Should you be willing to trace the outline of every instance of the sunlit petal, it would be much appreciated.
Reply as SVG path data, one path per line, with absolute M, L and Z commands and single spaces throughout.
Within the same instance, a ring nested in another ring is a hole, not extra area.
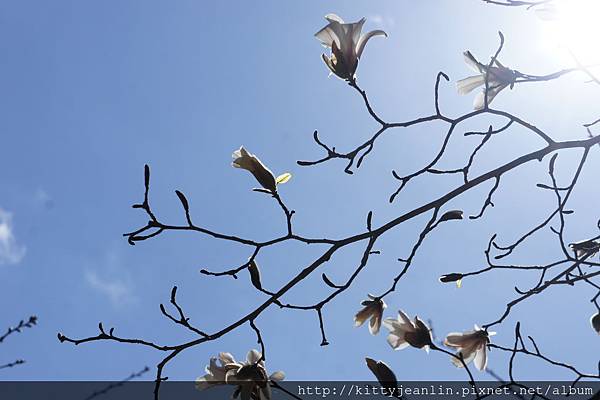
M 367 42 L 373 37 L 378 36 L 382 36 L 387 37 L 387 33 L 382 30 L 375 30 L 369 32 L 364 35 L 361 36 L 356 45 L 356 57 L 360 59 L 364 50 L 364 48 Z

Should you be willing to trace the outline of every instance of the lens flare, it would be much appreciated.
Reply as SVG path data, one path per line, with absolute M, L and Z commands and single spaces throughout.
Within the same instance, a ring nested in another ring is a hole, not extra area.
M 552 44 L 556 46 L 568 55 L 572 53 L 581 62 L 587 64 L 600 63 L 600 0 L 556 0 L 538 7 L 536 11 L 539 17 L 545 21 L 548 37 Z

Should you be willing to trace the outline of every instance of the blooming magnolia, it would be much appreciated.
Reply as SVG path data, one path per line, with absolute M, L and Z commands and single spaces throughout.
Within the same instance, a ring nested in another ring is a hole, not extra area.
M 486 370 L 487 364 L 487 345 L 489 342 L 489 336 L 495 335 L 495 333 L 484 330 L 475 325 L 474 330 L 461 333 L 449 333 L 445 339 L 444 345 L 458 350 L 457 356 L 462 358 L 465 365 L 473 360 L 475 367 L 481 371 Z M 464 366 L 462 362 L 458 359 L 453 357 L 452 361 L 454 365 L 460 368 Z
M 264 400 L 271 400 L 271 391 L 269 381 L 280 381 L 284 379 L 285 375 L 282 371 L 278 371 L 268 376 L 263 362 L 261 353 L 253 349 L 247 355 L 247 359 L 245 363 L 230 365 L 226 366 L 227 371 L 225 379 L 228 384 L 234 384 L 238 386 L 233 395 L 234 398 L 240 397 L 243 400 L 257 399 Z
M 233 394 L 233 398 L 241 397 L 241 400 L 249 400 L 253 399 L 262 400 L 270 400 L 271 396 L 270 381 L 280 381 L 284 379 L 285 375 L 282 371 L 278 371 L 270 375 L 267 375 L 264 361 L 260 352 L 253 349 L 247 355 L 246 362 L 236 362 L 232 355 L 228 353 L 220 353 L 219 360 L 221 365 L 217 365 L 217 358 L 211 358 L 210 365 L 206 367 L 207 374 L 201 377 L 196 380 L 196 387 L 201 390 L 220 384 L 228 384 L 237 386 Z
M 206 374 L 203 376 L 196 379 L 196 388 L 199 390 L 203 390 L 216 385 L 225 384 L 225 377 L 227 370 L 225 366 L 237 363 L 230 353 L 220 353 L 218 357 L 211 357 L 209 364 L 205 369 Z M 220 364 L 216 364 L 218 360 Z
M 400 350 L 410 346 L 417 348 L 425 348 L 426 351 L 429 351 L 429 347 L 432 343 L 430 331 L 426 324 L 417 317 L 415 316 L 414 321 L 411 321 L 407 314 L 400 310 L 399 310 L 397 319 L 389 318 L 385 319 L 383 324 L 390 332 L 387 338 L 387 340 L 391 347 L 396 350 Z
M 485 102 L 485 97 L 487 93 L 487 101 L 489 105 L 499 92 L 508 86 L 512 89 L 518 74 L 514 71 L 505 67 L 496 59 L 493 66 L 489 67 L 477 61 L 470 51 L 466 51 L 463 53 L 465 61 L 478 75 L 468 77 L 457 82 L 457 88 L 459 93 L 463 95 L 469 93 L 478 87 L 484 85 L 483 89 L 475 98 L 473 104 L 474 109 L 478 110 L 484 108 Z M 487 91 L 485 87 L 486 75 L 488 78 L 488 84 Z
M 365 34 L 361 34 L 363 25 L 366 20 L 365 18 L 353 23 L 345 23 L 340 17 L 335 14 L 329 14 L 324 17 L 329 23 L 314 35 L 326 47 L 331 49 L 331 56 L 323 54 L 322 58 L 333 74 L 345 80 L 351 81 L 354 77 L 358 64 L 365 46 L 369 39 L 375 36 L 388 36 L 383 30 L 377 30 L 371 31 Z
M 245 169 L 251 173 L 261 185 L 264 188 L 272 192 L 276 192 L 276 180 L 272 172 L 254 155 L 250 153 L 242 146 L 238 150 L 234 151 L 232 155 L 233 160 L 232 165 L 233 167 Z
M 387 306 L 384 301 L 368 293 L 369 300 L 365 300 L 360 303 L 364 307 L 354 316 L 355 326 L 361 326 L 366 320 L 370 318 L 369 327 L 369 332 L 373 335 L 378 334 L 382 323 L 382 317 L 383 311 Z

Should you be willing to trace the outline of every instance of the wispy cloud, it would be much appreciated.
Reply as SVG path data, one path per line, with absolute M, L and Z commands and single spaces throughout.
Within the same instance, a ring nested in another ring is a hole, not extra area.
M 380 14 L 376 14 L 369 17 L 368 16 L 368 20 L 382 28 L 392 28 L 396 25 L 396 21 L 394 17 L 390 16 L 385 16 Z
M 11 213 L 0 208 L 0 264 L 15 264 L 20 262 L 25 255 L 26 250 L 24 246 L 18 243 L 13 232 L 12 217 Z
M 94 290 L 107 297 L 113 306 L 120 307 L 133 303 L 136 299 L 133 295 L 131 285 L 120 279 L 109 279 L 99 276 L 97 272 L 89 270 L 85 271 L 85 280 Z
M 106 252 L 104 261 L 101 266 L 96 265 L 92 269 L 89 265 L 85 270 L 84 277 L 85 283 L 98 293 L 106 297 L 113 307 L 121 307 L 133 304 L 138 301 L 134 293 L 134 286 L 132 281 L 128 272 L 124 267 L 119 252 L 114 249 L 110 249 Z

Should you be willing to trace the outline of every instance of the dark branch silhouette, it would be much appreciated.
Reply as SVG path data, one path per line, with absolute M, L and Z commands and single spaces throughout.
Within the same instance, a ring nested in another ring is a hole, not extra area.
M 190 213 L 189 201 L 180 190 L 174 191 L 182 205 L 185 223 L 165 222 L 150 204 L 150 167 L 145 165 L 143 202 L 132 205 L 143 212 L 148 221 L 140 227 L 124 235 L 131 246 L 174 231 L 183 231 L 234 243 L 249 249 L 249 258 L 236 263 L 235 267 L 221 271 L 200 270 L 209 279 L 228 276 L 238 279 L 238 274 L 248 269 L 250 283 L 264 300 L 259 306 L 248 310 L 242 317 L 214 332 L 208 332 L 192 324 L 181 304 L 176 301 L 177 287 L 173 288 L 170 296 L 171 312 L 161 303 L 160 310 L 164 317 L 188 331 L 192 337 L 188 341 L 172 344 L 161 344 L 145 339 L 117 336 L 112 328 L 106 331 L 101 322 L 98 327 L 99 334 L 75 340 L 59 332 L 59 340 L 77 345 L 97 341 L 110 341 L 147 347 L 162 352 L 161 360 L 156 364 L 155 396 L 158 400 L 161 382 L 168 380 L 163 371 L 170 361 L 186 350 L 216 340 L 244 326 L 254 333 L 262 355 L 253 367 L 266 360 L 267 348 L 257 321 L 264 311 L 274 305 L 283 310 L 310 311 L 317 315 L 322 347 L 328 345 L 323 309 L 349 289 L 358 276 L 368 270 L 369 259 L 380 252 L 375 246 L 379 239 L 404 223 L 425 215 L 428 221 L 415 233 L 410 254 L 397 259 L 403 265 L 384 292 L 372 297 L 362 304 L 384 304 L 382 300 L 395 291 L 398 284 L 414 266 L 423 243 L 436 233 L 437 226 L 463 219 L 464 210 L 449 209 L 450 202 L 480 186 L 489 185 L 487 194 L 467 221 L 484 218 L 486 209 L 494 206 L 494 195 L 503 189 L 502 184 L 509 173 L 535 162 L 548 162 L 549 183 L 532 183 L 532 190 L 545 190 L 556 198 L 556 204 L 542 221 L 503 246 L 497 234 L 492 236 L 485 252 L 487 267 L 471 272 L 455 271 L 441 277 L 440 281 L 446 283 L 471 279 L 499 270 L 507 270 L 515 274 L 534 273 L 539 275 L 537 284 L 530 288 L 515 287 L 517 297 L 506 305 L 498 318 L 486 324 L 472 335 L 486 341 L 483 347 L 511 353 L 508 371 L 510 381 L 500 383 L 506 386 L 519 386 L 513 367 L 518 356 L 527 356 L 542 360 L 556 367 L 567 369 L 575 374 L 574 384 L 584 378 L 600 379 L 596 374 L 584 373 L 575 367 L 542 354 L 533 338 L 528 337 L 532 346 L 526 347 L 517 322 L 513 347 L 490 342 L 488 329 L 503 323 L 516 306 L 557 285 L 587 285 L 595 288 L 597 294 L 590 300 L 599 311 L 600 285 L 593 280 L 600 275 L 600 271 L 584 272 L 582 267 L 600 267 L 592 258 L 599 249 L 597 231 L 588 238 L 572 238 L 576 242 L 570 243 L 565 234 L 566 218 L 572 212 L 568 205 L 591 151 L 600 147 L 600 136 L 592 136 L 591 129 L 599 120 L 583 125 L 590 135 L 586 139 L 559 141 L 553 132 L 546 132 L 514 113 L 491 108 L 490 103 L 498 90 L 523 83 L 538 83 L 551 81 L 573 72 L 582 72 L 593 78 L 587 68 L 579 64 L 574 68 L 543 75 L 532 75 L 506 69 L 498 61 L 506 41 L 500 32 L 500 43 L 487 64 L 478 64 L 485 77 L 482 108 L 453 118 L 441 113 L 439 87 L 451 78 L 442 71 L 437 74 L 434 89 L 434 112 L 419 118 L 402 122 L 389 122 L 377 112 L 354 76 L 346 76 L 347 83 L 362 100 L 367 112 L 379 126 L 371 138 L 347 152 L 340 152 L 323 141 L 315 130 L 312 140 L 327 153 L 316 161 L 297 161 L 301 166 L 314 166 L 335 159 L 346 160 L 345 173 L 352 174 L 376 148 L 378 138 L 386 132 L 401 128 L 403 132 L 412 127 L 438 121 L 446 124 L 445 134 L 433 156 L 413 172 L 402 175 L 393 169 L 392 175 L 398 183 L 398 189 L 389 197 L 392 203 L 410 182 L 421 179 L 460 174 L 462 182 L 444 194 L 425 203 L 415 205 L 407 211 L 378 225 L 373 223 L 373 213 L 369 211 L 365 230 L 350 233 L 341 238 L 307 237 L 297 232 L 292 218 L 295 213 L 273 186 L 254 190 L 271 199 L 282 213 L 281 220 L 284 233 L 264 241 L 222 232 L 195 223 Z M 279 288 L 264 288 L 256 259 L 263 250 L 286 242 L 325 246 L 322 253 L 307 265 L 297 265 L 297 274 Z M 496 134 L 508 134 L 514 127 L 520 127 L 540 142 L 538 147 L 513 158 L 499 159 L 499 166 L 474 174 L 481 150 L 491 145 Z M 498 260 L 510 258 L 516 249 L 526 245 L 528 240 L 547 228 L 554 233 L 561 258 L 542 265 L 498 264 Z M 462 135 L 480 137 L 479 144 L 467 149 L 455 169 L 442 169 L 437 166 L 453 136 L 461 133 L 463 123 L 482 116 L 500 117 L 505 121 L 482 132 L 466 131 Z M 302 304 L 282 300 L 283 296 L 308 277 L 320 272 L 324 284 L 331 289 L 329 294 Z M 333 255 L 340 250 L 355 244 L 362 245 L 362 254 L 341 282 L 333 282 L 324 271 Z M 567 183 L 560 183 L 555 170 L 557 157 L 567 150 L 579 150 L 578 166 Z M 470 359 L 460 352 L 455 353 L 432 341 L 428 345 L 432 351 L 449 357 L 465 369 L 468 381 L 477 392 L 477 384 L 469 366 Z M 482 0 L 497 5 L 534 7 L 548 2 L 500 1 Z M 499 87 L 492 71 L 510 71 L 511 83 Z M 270 382 L 270 386 L 286 391 L 278 383 Z
M 33 315 L 27 320 L 21 320 L 16 326 L 7 328 L 6 333 L 0 336 L 0 343 L 1 343 L 10 336 L 16 333 L 21 333 L 25 329 L 34 327 L 37 323 L 37 316 Z M 26 361 L 22 359 L 18 359 L 14 361 L 6 364 L 0 365 L 0 369 L 12 368 L 16 366 L 24 364 Z
M 31 328 L 36 325 L 37 321 L 37 317 L 35 316 L 30 316 L 28 320 L 27 321 L 23 320 L 22 320 L 14 327 L 9 327 L 4 335 L 0 336 L 0 343 L 2 343 L 6 338 L 12 334 L 16 333 L 20 333 L 24 328 Z
M 0 369 L 11 368 L 25 363 L 25 360 L 19 359 L 13 362 L 2 365 L 0 365 Z
M 104 388 L 100 390 L 94 392 L 84 399 L 86 400 L 90 400 L 97 397 L 101 396 L 117 388 L 122 386 L 126 383 L 142 376 L 147 373 L 150 369 L 146 366 L 142 370 L 133 373 L 124 379 L 118 382 L 108 385 Z

